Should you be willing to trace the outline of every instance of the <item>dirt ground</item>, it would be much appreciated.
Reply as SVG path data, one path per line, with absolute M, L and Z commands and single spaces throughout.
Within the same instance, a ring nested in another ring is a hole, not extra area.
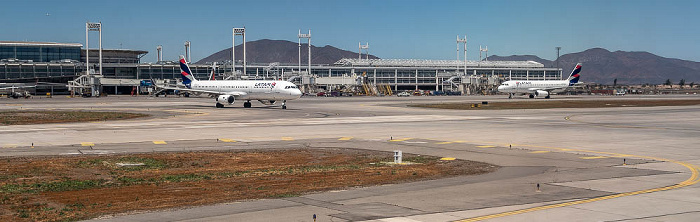
M 390 163 L 393 159 L 393 153 L 366 150 L 329 148 L 325 149 L 260 150 L 208 152 L 156 153 L 121 155 L 20 157 L 0 158 L 0 221 L 70 221 L 93 218 L 101 215 L 199 205 L 254 199 L 292 197 L 311 192 L 442 178 L 459 175 L 481 174 L 494 171 L 497 167 L 489 164 L 461 160 L 443 161 L 438 157 L 404 154 L 404 162 L 413 163 L 398 165 Z
M 471 110 L 486 110 L 509 109 L 539 109 L 562 108 L 594 108 L 617 107 L 640 107 L 663 106 L 675 106 L 700 105 L 700 99 L 676 100 L 654 100 L 641 99 L 637 100 L 533 100 L 509 102 L 494 102 L 486 104 L 479 103 L 477 108 L 474 103 L 454 103 L 432 104 L 422 104 L 408 105 L 414 107 L 435 108 L 448 109 Z
M 93 112 L 71 111 L 0 111 L 0 125 L 19 125 L 36 124 L 57 123 L 80 122 L 95 121 L 118 120 L 146 117 L 150 115 L 134 113 L 112 112 Z

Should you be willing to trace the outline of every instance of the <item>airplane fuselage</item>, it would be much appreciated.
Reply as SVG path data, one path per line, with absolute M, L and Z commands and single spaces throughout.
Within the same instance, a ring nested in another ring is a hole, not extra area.
M 200 81 L 192 82 L 190 86 L 192 90 L 200 90 L 218 92 L 221 94 L 237 94 L 236 99 L 247 100 L 292 100 L 300 98 L 302 92 L 293 83 L 285 81 L 265 81 L 243 80 L 219 80 L 215 81 Z
M 569 84 L 569 80 L 551 80 L 539 81 L 517 80 L 510 80 L 502 83 L 498 88 L 498 92 L 511 93 L 516 93 L 521 94 L 534 93 L 538 90 L 548 89 L 552 88 L 551 92 L 555 92 L 556 93 L 565 91 Z
M 582 64 L 578 63 L 575 67 L 572 72 L 566 80 L 544 80 L 542 81 L 538 80 L 534 81 L 526 80 L 512 80 L 504 82 L 497 88 L 499 92 L 509 93 L 511 99 L 514 94 L 529 94 L 529 98 L 539 97 L 550 98 L 550 94 L 555 93 L 563 92 L 570 86 L 577 84 L 579 80 Z

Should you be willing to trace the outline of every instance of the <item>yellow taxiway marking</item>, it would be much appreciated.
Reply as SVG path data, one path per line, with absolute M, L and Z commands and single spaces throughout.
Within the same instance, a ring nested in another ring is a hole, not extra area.
M 451 144 L 455 142 L 448 141 L 446 142 L 439 142 L 435 144 Z
M 24 104 L 4 104 L 7 106 L 21 106 Z
M 292 137 L 282 137 L 281 140 L 286 141 L 292 141 L 295 139 Z
M 610 157 L 604 156 L 593 156 L 591 157 L 580 157 L 580 159 L 599 159 L 608 158 Z
M 219 141 L 224 142 L 238 142 L 235 140 L 224 138 L 220 138 L 222 139 L 218 139 Z
M 576 149 L 570 149 L 554 147 L 527 145 L 517 145 L 519 146 L 548 149 L 564 151 L 571 151 L 609 155 L 626 156 L 659 161 L 670 162 L 681 165 L 690 170 L 691 176 L 687 179 L 675 185 L 629 192 L 615 194 L 594 198 L 572 201 L 561 203 L 523 209 L 493 214 L 470 218 L 463 220 L 459 220 L 459 222 L 468 222 L 485 220 L 520 214 L 531 212 L 575 205 L 599 201 L 621 197 L 636 195 L 669 190 L 676 189 L 692 185 L 700 182 L 700 167 L 688 163 L 664 158 L 636 155 L 623 154 L 600 151 L 595 151 Z
M 159 141 L 153 141 L 153 145 L 154 144 L 164 145 L 168 143 L 166 142 L 161 140 Z
M 91 142 L 81 142 L 81 146 L 95 146 L 95 144 Z
M 5 146 L 4 144 L 2 148 L 16 148 L 17 146 L 17 144 L 6 144 Z
M 389 141 L 391 142 L 399 142 L 409 140 L 413 138 L 403 138 L 401 139 L 393 139 Z
M 449 157 L 444 157 L 439 160 L 442 160 L 449 161 L 454 160 L 457 158 Z
M 496 146 L 486 145 L 479 145 L 481 146 L 477 146 L 475 147 L 482 148 L 493 148 Z
M 354 137 L 341 137 L 343 138 L 339 138 L 338 140 L 345 141 L 350 140 Z
M 552 151 L 550 151 L 534 151 L 532 152 L 528 152 L 533 154 L 548 153 Z

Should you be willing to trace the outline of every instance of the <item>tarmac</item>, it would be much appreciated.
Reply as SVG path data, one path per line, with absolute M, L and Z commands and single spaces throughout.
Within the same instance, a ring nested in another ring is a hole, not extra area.
M 55 155 L 81 155 L 144 152 L 243 149 L 312 148 L 338 147 L 393 151 L 480 161 L 502 166 L 495 173 L 371 187 L 353 188 L 286 198 L 255 200 L 150 212 L 134 212 L 97 218 L 93 221 L 313 221 L 313 214 L 321 221 L 699 221 L 700 214 L 700 188 L 699 184 L 700 148 L 700 106 L 541 109 L 523 110 L 446 110 L 406 107 L 413 103 L 532 101 L 524 98 L 509 100 L 504 96 L 372 97 L 345 97 L 339 98 L 307 97 L 287 102 L 288 109 L 255 103 L 248 110 L 238 103 L 217 110 L 212 99 L 200 98 L 111 96 L 100 98 L 64 98 L 0 99 L 0 110 L 104 110 L 149 113 L 152 117 L 136 120 L 36 125 L 0 126 L 0 156 Z M 592 96 L 554 96 L 553 100 L 664 99 L 697 98 L 693 96 L 636 96 L 614 97 Z

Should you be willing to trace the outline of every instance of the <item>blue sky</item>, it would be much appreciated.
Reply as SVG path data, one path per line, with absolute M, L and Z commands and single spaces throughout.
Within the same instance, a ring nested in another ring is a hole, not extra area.
M 384 58 L 456 59 L 456 34 L 468 36 L 468 56 L 470 60 L 478 59 L 478 45 L 488 45 L 490 55 L 534 54 L 547 59 L 556 58 L 554 47 L 562 46 L 562 54 L 582 51 L 589 48 L 602 47 L 612 51 L 646 51 L 666 57 L 700 61 L 700 25 L 700 1 L 623 0 L 593 1 L 508 1 L 499 0 L 485 1 L 395 1 L 391 0 L 357 1 L 160 1 L 5 1 L 0 8 L 0 40 L 13 41 L 85 42 L 84 25 L 86 21 L 103 21 L 103 44 L 105 48 L 125 48 L 151 51 L 142 61 L 155 61 L 155 47 L 163 44 L 165 60 L 174 60 L 184 52 L 183 42 L 192 41 L 192 59 L 196 61 L 231 45 L 231 28 L 246 26 L 248 41 L 263 39 L 277 39 L 295 41 L 298 30 L 312 30 L 312 44 L 316 46 L 331 45 L 356 52 L 358 41 L 369 42 L 371 54 Z M 97 34 L 91 34 L 91 48 L 97 48 Z

